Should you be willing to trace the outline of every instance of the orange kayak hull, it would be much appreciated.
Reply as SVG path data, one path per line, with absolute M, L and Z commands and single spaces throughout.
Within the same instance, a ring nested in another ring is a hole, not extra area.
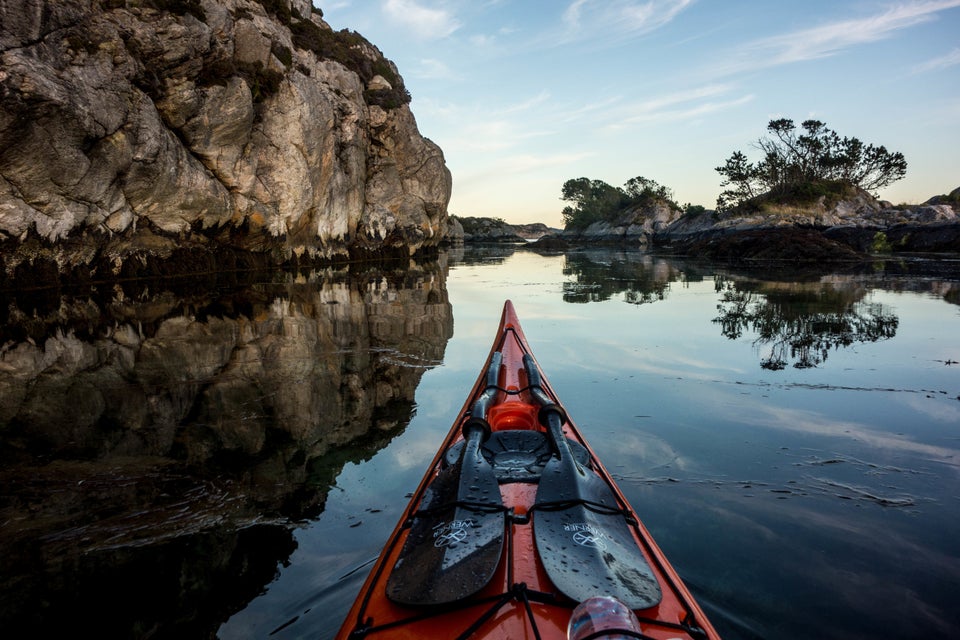
M 476 639 L 539 638 L 546 640 L 567 639 L 567 626 L 577 602 L 557 591 L 538 554 L 534 531 L 538 484 L 534 481 L 499 481 L 500 497 L 506 513 L 503 551 L 491 580 L 478 592 L 454 603 L 431 606 L 406 606 L 393 603 L 387 596 L 387 582 L 403 550 L 414 517 L 431 483 L 450 462 L 444 459 L 451 447 L 462 446 L 464 424 L 471 418 L 471 410 L 488 385 L 487 372 L 494 353 L 502 354 L 497 395 L 485 415 L 492 432 L 544 432 L 538 417 L 542 403 L 529 392 L 530 381 L 523 362 L 524 356 L 536 363 L 511 301 L 507 301 L 488 358 L 448 435 L 430 465 L 408 507 L 377 560 L 336 637 L 340 640 L 367 638 L 379 639 L 470 638 Z M 589 456 L 589 466 L 608 486 L 628 518 L 631 536 L 655 576 L 662 595 L 657 605 L 636 611 L 645 637 L 661 639 L 719 639 L 718 635 L 690 593 L 578 429 L 568 416 L 562 433 Z M 539 385 L 556 406 L 563 407 L 544 375 Z

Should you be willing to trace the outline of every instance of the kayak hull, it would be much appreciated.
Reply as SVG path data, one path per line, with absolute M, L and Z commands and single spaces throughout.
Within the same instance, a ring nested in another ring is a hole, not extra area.
M 413 639 L 432 638 L 521 638 L 564 639 L 574 606 L 591 595 L 601 595 L 623 575 L 641 575 L 648 598 L 633 601 L 645 637 L 668 639 L 698 638 L 720 639 L 707 618 L 566 412 L 536 363 L 511 302 L 507 301 L 488 357 L 457 418 L 363 586 L 336 637 L 340 640 L 367 638 Z M 457 575 L 474 584 L 469 593 L 419 594 L 417 588 L 398 598 L 406 579 L 418 579 L 408 560 L 421 556 L 424 533 L 407 543 L 412 531 L 423 528 L 425 521 L 437 524 L 433 541 L 438 545 L 452 534 L 469 535 L 471 521 L 483 521 L 488 535 L 491 526 L 503 526 L 502 546 L 496 554 L 487 547 L 468 560 L 476 565 L 487 562 L 487 569 L 460 573 L 459 558 L 420 561 L 425 571 L 452 574 L 438 578 L 455 580 Z M 430 505 L 433 482 L 450 483 L 462 477 L 461 460 L 470 458 L 471 441 L 464 439 L 464 428 L 482 423 L 490 426 L 480 449 L 483 474 L 495 476 L 500 495 L 478 505 L 476 496 L 461 497 L 457 519 Z M 587 501 L 573 499 L 573 513 L 589 513 L 587 519 L 562 515 L 557 495 L 567 495 L 553 484 L 557 473 L 566 473 L 566 483 L 586 488 Z M 578 523 L 593 517 L 602 522 L 617 520 L 618 547 L 608 546 L 613 537 L 600 533 L 600 526 Z M 564 443 L 554 442 L 546 425 L 551 410 L 561 415 Z M 552 528 L 569 532 L 570 545 L 545 524 L 552 519 Z M 592 577 L 589 570 L 602 561 L 583 555 L 591 551 L 605 563 Z M 601 494 L 603 504 L 593 504 L 591 498 Z M 582 567 L 589 575 L 577 576 Z M 601 550 L 584 548 L 599 545 Z

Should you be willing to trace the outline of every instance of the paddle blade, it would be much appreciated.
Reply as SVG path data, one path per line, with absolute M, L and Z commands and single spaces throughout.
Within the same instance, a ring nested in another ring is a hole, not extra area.
M 660 586 L 631 532 L 623 514 L 600 512 L 578 501 L 583 500 L 616 508 L 617 502 L 610 488 L 592 471 L 578 467 L 571 459 L 554 458 L 545 467 L 538 487 L 537 504 L 542 506 L 534 515 L 534 535 L 538 554 L 549 577 L 560 592 L 578 602 L 593 596 L 606 595 L 615 597 L 632 609 L 644 609 L 657 605 L 662 597 Z M 565 505 L 555 509 L 551 505 Z
M 417 606 L 446 604 L 465 598 L 484 588 L 491 580 L 499 564 L 502 552 L 505 524 L 498 483 L 489 465 L 470 447 L 461 460 L 440 472 L 425 492 L 418 515 L 414 518 L 406 541 L 387 583 L 387 598 L 399 604 Z

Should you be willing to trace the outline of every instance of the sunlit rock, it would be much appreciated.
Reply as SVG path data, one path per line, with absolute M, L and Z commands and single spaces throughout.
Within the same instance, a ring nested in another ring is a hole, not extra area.
M 399 74 L 389 80 L 383 74 L 397 69 L 360 36 L 333 32 L 308 1 L 253 3 L 240 0 L 171 4 L 161 12 L 148 5 L 67 0 L 59 3 L 17 2 L 0 5 L 0 56 L 0 241 L 6 240 L 6 269 L 32 257 L 20 244 L 30 235 L 55 243 L 45 254 L 65 270 L 77 264 L 97 265 L 101 250 L 116 236 L 128 237 L 130 252 L 155 255 L 135 234 L 144 227 L 172 238 L 182 247 L 212 252 L 217 246 L 268 254 L 274 262 L 302 256 L 328 258 L 355 252 L 413 252 L 437 245 L 445 234 L 451 179 L 439 147 L 419 134 Z M 61 245 L 82 233 L 91 252 L 70 251 Z M 318 56 L 317 52 L 352 51 L 345 59 Z M 365 68 L 377 65 L 381 73 L 361 78 Z M 357 64 L 356 55 L 366 56 L 368 64 Z
M 380 75 L 376 75 L 369 81 L 367 85 L 367 89 L 373 91 L 384 90 L 388 90 L 393 88 L 391 84 L 384 77 Z
M 655 200 L 649 204 L 625 210 L 615 220 L 595 222 L 583 229 L 571 229 L 563 232 L 562 238 L 568 241 L 583 241 L 624 243 L 644 247 L 649 245 L 653 235 L 666 229 L 680 218 L 682 212 L 663 200 Z

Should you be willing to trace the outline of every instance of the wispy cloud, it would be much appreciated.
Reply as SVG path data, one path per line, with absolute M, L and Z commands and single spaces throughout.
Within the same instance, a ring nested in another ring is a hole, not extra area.
M 709 114 L 734 108 L 751 102 L 754 98 L 754 94 L 748 94 L 740 97 L 722 101 L 709 101 L 683 107 L 673 108 L 641 113 L 627 118 L 625 122 L 632 123 L 673 122 L 691 120 L 705 116 Z
M 927 61 L 913 68 L 915 73 L 923 73 L 942 70 L 960 64 L 960 48 L 955 48 L 946 55 L 933 59 Z
M 412 74 L 415 77 L 429 79 L 450 79 L 456 76 L 448 65 L 443 61 L 435 59 L 420 59 L 418 67 L 413 69 Z
M 386 0 L 383 6 L 384 11 L 388 18 L 404 27 L 409 29 L 420 38 L 427 39 L 438 39 L 447 37 L 461 27 L 461 23 L 453 14 L 446 10 L 427 7 L 415 0 Z
M 455 135 L 447 137 L 443 140 L 443 148 L 452 152 L 489 153 L 500 152 L 522 146 L 525 142 L 535 138 L 542 138 L 554 135 L 554 131 L 546 129 L 529 129 L 528 123 L 506 118 L 501 115 L 481 119 L 477 113 L 470 119 L 466 119 Z
M 623 99 L 619 96 L 611 96 L 598 101 L 582 104 L 564 114 L 559 121 L 567 123 L 575 121 L 587 116 L 594 117 L 598 114 L 602 114 L 610 111 L 612 107 L 618 104 Z
M 527 173 L 545 168 L 571 165 L 583 159 L 593 156 L 594 152 L 581 152 L 579 153 L 553 154 L 549 155 L 522 154 L 511 156 L 505 159 L 503 169 L 507 169 L 512 173 Z
M 569 41 L 593 38 L 599 36 L 607 38 L 640 35 L 653 31 L 667 24 L 686 8 L 693 4 L 696 0 L 574 0 L 564 11 L 561 17 L 565 30 L 563 40 Z
M 567 113 L 554 104 L 550 92 L 543 91 L 506 104 L 480 106 L 472 102 L 468 104 L 452 102 L 444 103 L 425 101 L 417 106 L 419 111 L 445 122 L 449 133 L 443 137 L 442 144 L 445 151 L 451 154 L 461 153 L 478 154 L 498 154 L 523 147 L 531 140 L 556 136 Z
M 444 146 L 448 153 L 464 152 L 477 153 L 485 153 L 501 151 L 516 146 L 519 136 L 516 128 L 512 123 L 502 120 L 490 120 L 481 122 L 474 121 L 467 123 L 458 131 L 458 135 L 446 137 L 443 142 Z
M 477 154 L 502 152 L 522 145 L 531 139 L 549 136 L 553 132 L 540 128 L 532 128 L 527 118 L 515 116 L 520 111 L 512 112 L 508 109 L 519 109 L 519 105 L 503 110 L 482 112 L 475 109 L 454 107 L 446 111 L 444 116 L 451 124 L 450 134 L 443 138 L 444 152 Z
M 520 102 L 509 105 L 497 111 L 500 114 L 508 114 L 528 111 L 549 101 L 551 96 L 549 92 L 542 91 L 538 94 Z
M 556 181 L 553 169 L 565 167 L 573 167 L 585 160 L 595 156 L 595 152 L 572 152 L 568 153 L 515 154 L 499 155 L 494 162 L 481 162 L 457 175 L 456 188 L 459 194 L 468 202 L 475 193 L 479 201 L 489 200 L 491 185 L 501 185 L 512 184 L 519 180 L 525 181 L 525 190 L 534 189 L 535 176 L 548 176 L 548 191 L 553 195 L 556 190 Z M 501 196 L 509 200 L 522 197 L 511 187 L 503 189 Z M 553 203 L 558 197 L 554 196 L 550 200 L 550 207 L 557 208 Z
M 735 107 L 752 101 L 754 96 L 750 94 L 734 97 L 721 98 L 732 92 L 734 87 L 727 84 L 712 84 L 658 96 L 617 108 L 608 118 L 612 123 L 605 128 L 609 130 L 616 130 L 632 124 L 681 121 L 694 119 L 715 112 Z
M 844 20 L 756 40 L 744 46 L 730 59 L 720 65 L 714 72 L 731 73 L 760 69 L 833 56 L 848 48 L 893 37 L 897 32 L 934 19 L 939 12 L 960 6 L 960 0 L 931 0 L 922 2 L 912 2 L 895 5 L 880 13 L 863 18 Z
M 496 37 L 488 34 L 476 34 L 469 37 L 469 42 L 474 46 L 480 48 L 495 46 L 496 41 Z

